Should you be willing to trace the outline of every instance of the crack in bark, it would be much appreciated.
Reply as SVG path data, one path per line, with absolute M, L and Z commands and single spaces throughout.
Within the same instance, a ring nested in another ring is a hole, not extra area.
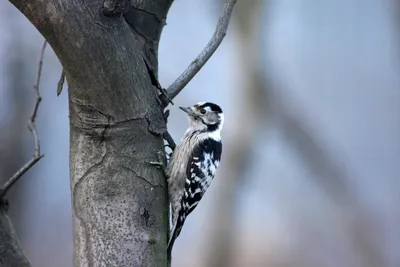
M 148 128 L 149 132 L 157 136 L 162 135 L 167 131 L 167 129 L 164 118 L 161 108 L 158 104 L 151 105 L 147 112 L 145 117 L 146 121 L 148 124 Z
M 108 119 L 106 120 L 108 120 L 106 125 L 105 125 L 103 130 L 101 134 L 100 141 L 100 146 L 106 138 L 107 129 L 108 130 L 109 130 L 111 125 L 110 124 L 110 118 L 112 116 L 110 116 L 106 118 Z
M 158 15 L 152 12 L 138 7 L 132 6 L 129 8 L 135 9 L 141 12 L 143 12 L 147 14 L 155 17 L 158 21 L 162 23 L 165 22 L 165 19 L 162 19 L 157 16 Z
M 106 150 L 102 156 L 100 161 L 95 163 L 90 167 L 88 169 L 78 180 L 75 184 L 74 186 L 74 190 L 73 195 L 77 194 L 76 193 L 76 191 L 80 186 L 84 179 L 85 178 L 95 169 L 99 167 L 104 161 L 107 156 L 107 152 Z
M 160 187 L 164 189 L 165 190 L 166 190 L 165 187 L 160 184 L 160 183 L 156 185 L 154 184 L 144 177 L 138 174 L 137 171 L 136 171 L 130 167 L 126 166 L 127 165 L 122 165 L 122 167 L 130 171 L 135 174 L 136 177 L 142 180 L 146 183 L 150 185 L 152 188 L 152 190 L 158 187 Z
M 151 27 L 151 25 L 160 25 L 161 20 L 158 16 L 151 12 L 131 5 L 130 10 L 124 13 L 124 18 L 134 36 L 135 36 L 141 48 L 142 54 L 146 62 L 157 77 L 158 67 L 158 62 L 157 53 L 159 41 L 159 38 L 161 34 L 162 27 L 158 28 Z
M 136 136 L 131 136 L 126 142 L 119 147 L 119 149 L 120 151 L 124 149 L 135 137 L 136 139 Z M 136 152 L 136 148 L 133 148 L 132 152 L 131 150 L 132 154 Z M 123 157 L 124 155 L 124 157 L 127 155 L 122 154 Z
M 91 248 L 90 230 L 89 231 L 90 226 L 88 222 L 82 217 L 78 208 L 76 199 L 73 197 L 73 208 L 75 216 L 77 217 L 82 226 L 84 232 L 85 240 L 85 249 L 88 256 L 86 259 L 88 260 L 88 264 L 89 266 L 93 266 L 93 256 L 92 252 L 90 248 Z M 78 180 L 75 184 L 73 190 L 73 192 L 72 196 L 74 196 L 77 194 L 77 190 L 80 188 L 82 183 L 87 176 L 95 169 L 101 166 L 107 156 L 107 150 L 102 156 L 100 161 L 92 165 Z
M 96 20 L 93 15 L 89 8 L 85 3 L 85 1 L 81 1 L 81 3 L 83 7 L 86 11 L 86 12 L 90 17 L 92 21 L 96 21 Z
M 175 105 L 169 97 L 165 89 L 163 88 L 162 87 L 158 80 L 156 73 L 155 73 L 153 68 L 151 68 L 151 67 L 145 58 L 143 58 L 146 68 L 150 78 L 151 84 L 155 87 L 156 87 L 160 94 L 157 97 L 161 103 L 160 104 L 163 110 L 165 108 L 170 104 Z
M 146 110 L 143 115 L 141 115 L 137 117 L 129 118 L 119 121 L 116 121 L 112 124 L 115 125 L 116 125 L 128 123 L 136 120 L 143 120 L 147 119 L 145 117 L 147 113 L 147 110 Z

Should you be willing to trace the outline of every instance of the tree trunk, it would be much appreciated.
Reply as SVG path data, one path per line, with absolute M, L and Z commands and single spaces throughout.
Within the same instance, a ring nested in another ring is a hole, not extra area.
M 7 213 L 7 205 L 1 201 L 0 206 L 0 241 L 1 239 L 0 246 L 0 267 L 29 267 L 31 266 L 25 257 L 22 251 L 20 244 L 16 235 L 15 230 Z
M 167 266 L 166 250 L 168 226 L 168 217 L 166 183 L 164 173 L 147 162 L 157 161 L 158 151 L 164 154 L 162 134 L 166 128 L 163 116 L 163 109 L 158 101 L 156 88 L 152 84 L 152 76 L 157 76 L 157 52 L 160 35 L 172 0 L 134 0 L 128 1 L 114 0 L 96 1 L 26 0 L 10 0 L 14 5 L 28 18 L 47 40 L 60 60 L 66 74 L 68 84 L 70 119 L 70 169 L 74 232 L 74 265 L 82 267 L 87 266 Z

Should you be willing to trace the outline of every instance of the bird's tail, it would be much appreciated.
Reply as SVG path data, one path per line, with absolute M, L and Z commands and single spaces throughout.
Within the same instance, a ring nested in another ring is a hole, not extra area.
M 170 267 L 170 265 L 172 256 L 171 256 L 174 243 L 176 239 L 179 235 L 182 229 L 183 223 L 183 222 L 180 223 L 178 219 L 177 222 L 174 224 L 172 229 L 171 230 L 168 245 L 167 252 L 168 262 Z

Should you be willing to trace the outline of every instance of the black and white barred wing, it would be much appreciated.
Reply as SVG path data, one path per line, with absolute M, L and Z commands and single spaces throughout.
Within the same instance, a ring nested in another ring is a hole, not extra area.
M 222 144 L 220 141 L 216 141 L 212 139 L 206 139 L 195 148 L 188 163 L 186 173 L 185 190 L 181 202 L 181 208 L 178 215 L 177 221 L 172 230 L 172 234 L 168 245 L 169 253 L 171 252 L 174 240 L 178 237 L 180 233 L 187 216 L 195 209 L 212 182 L 220 162 L 222 150 Z
M 190 214 L 196 207 L 209 187 L 214 177 L 220 162 L 222 147 L 222 143 L 211 139 L 207 139 L 200 144 L 193 152 L 193 156 L 187 167 L 186 176 L 185 190 L 182 202 L 183 209 L 186 216 Z

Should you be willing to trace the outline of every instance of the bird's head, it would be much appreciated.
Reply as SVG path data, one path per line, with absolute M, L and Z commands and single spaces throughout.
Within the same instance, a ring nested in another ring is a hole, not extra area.
M 180 107 L 180 109 L 187 113 L 189 121 L 189 130 L 197 130 L 210 132 L 221 131 L 223 126 L 224 120 L 224 115 L 221 108 L 216 104 L 209 102 L 200 102 L 190 107 Z

